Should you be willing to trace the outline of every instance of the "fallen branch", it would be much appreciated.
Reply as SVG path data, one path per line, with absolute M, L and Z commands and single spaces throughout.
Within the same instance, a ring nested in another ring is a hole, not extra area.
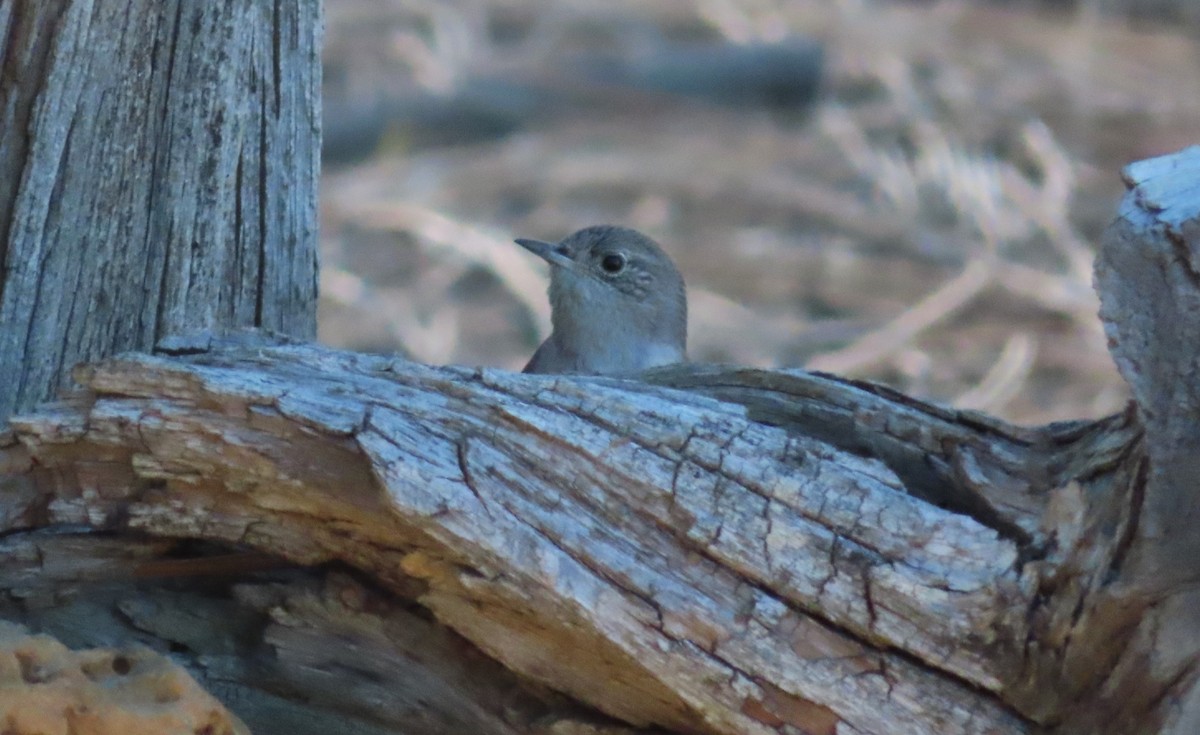
M 205 683 L 236 688 L 242 700 L 273 712 L 346 713 L 398 728 L 380 697 L 392 696 L 425 714 L 428 732 L 566 732 L 564 722 L 710 733 L 880 733 L 1187 732 L 1196 715 L 1195 528 L 1196 425 L 1194 318 L 1197 198 L 1159 198 L 1150 183 L 1200 160 L 1196 149 L 1132 170 L 1138 184 L 1106 245 L 1099 280 L 1119 362 L 1134 386 L 1138 406 L 1102 421 L 1020 429 L 981 414 L 925 404 L 881 387 L 808 372 L 683 366 L 648 373 L 641 380 L 523 375 L 488 369 L 438 367 L 299 344 L 273 344 L 254 334 L 164 345 L 164 354 L 122 356 L 78 370 L 79 393 L 14 420 L 0 444 L 9 615 L 50 625 L 64 585 L 117 577 L 187 579 L 191 559 L 249 549 L 280 563 L 216 572 L 235 579 L 217 597 L 241 637 L 213 658 L 223 627 L 214 625 L 208 640 L 131 602 L 97 596 L 126 625 L 177 648 Z M 422 631 L 419 643 L 399 644 L 404 628 Z M 1153 278 L 1161 278 L 1151 296 L 1130 298 Z M 107 555 L 87 529 L 108 533 Z

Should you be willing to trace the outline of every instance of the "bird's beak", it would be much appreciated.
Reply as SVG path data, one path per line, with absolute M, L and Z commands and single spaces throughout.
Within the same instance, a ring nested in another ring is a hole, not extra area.
M 553 266 L 557 266 L 572 270 L 576 270 L 577 264 L 556 244 L 538 240 L 518 238 L 514 242 L 543 259 Z

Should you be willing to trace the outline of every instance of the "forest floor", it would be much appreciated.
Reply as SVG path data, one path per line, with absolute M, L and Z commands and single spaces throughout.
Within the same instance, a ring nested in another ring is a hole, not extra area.
M 1059 12 L 949 0 L 909 4 L 866 0 L 699 0 L 695 2 L 456 0 L 417 2 L 327 0 L 326 108 L 366 109 L 391 94 L 454 95 L 457 84 L 484 76 L 571 85 L 560 60 L 578 53 L 634 54 L 673 41 L 731 44 L 813 38 L 825 48 L 823 80 L 818 101 L 802 113 L 619 90 L 572 111 L 524 118 L 516 128 L 431 137 L 418 124 L 394 123 L 354 163 L 327 161 L 323 180 L 320 339 L 337 347 L 401 352 L 421 361 L 519 369 L 548 328 L 544 267 L 510 241 L 517 236 L 557 239 L 589 223 L 625 224 L 649 233 L 674 256 L 689 285 L 691 359 L 772 367 L 806 367 L 885 382 L 905 392 L 1030 423 L 1099 416 L 1121 409 L 1127 394 L 1107 352 L 1090 278 L 1093 252 L 1121 197 L 1123 165 L 1200 142 L 1200 36 L 1193 27 L 1081 11 Z

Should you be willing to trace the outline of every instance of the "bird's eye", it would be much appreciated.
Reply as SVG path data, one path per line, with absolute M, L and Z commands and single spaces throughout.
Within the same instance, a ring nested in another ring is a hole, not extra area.
M 624 255 L 617 253 L 611 253 L 604 256 L 601 261 L 601 266 L 604 271 L 610 274 L 616 274 L 623 270 L 626 264 L 626 259 Z

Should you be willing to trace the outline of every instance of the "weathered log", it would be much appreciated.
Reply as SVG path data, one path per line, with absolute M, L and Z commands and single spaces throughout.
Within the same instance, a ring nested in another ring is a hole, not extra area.
M 902 481 L 885 464 L 752 419 L 738 404 L 616 380 L 547 379 L 483 370 L 429 368 L 386 358 L 337 354 L 309 346 L 249 346 L 172 359 L 131 357 L 102 364 L 77 376 L 91 397 L 12 424 L 41 470 L 80 478 L 57 487 L 53 502 L 7 513 L 25 525 L 87 522 L 106 529 L 223 541 L 265 549 L 306 565 L 341 560 L 400 590 L 422 580 L 421 605 L 505 664 L 637 725 L 655 723 L 683 731 L 767 732 L 775 719 L 819 732 L 843 720 L 866 732 L 930 732 L 949 726 L 968 732 L 1025 729 L 986 690 L 997 690 L 1020 669 L 1004 630 L 1022 598 L 1017 543 L 965 515 L 939 509 L 906 493 Z M 799 377 L 824 384 L 854 411 L 868 411 L 877 395 L 836 381 Z M 767 393 L 762 376 L 706 373 L 725 382 Z M 79 476 L 82 448 L 91 479 Z M 935 662 L 943 677 L 912 658 Z
M 506 665 L 635 724 L 655 723 L 685 731 L 766 732 L 776 719 L 819 733 L 841 720 L 864 732 L 1027 732 L 998 696 L 1023 679 L 1029 614 L 1046 571 L 1046 545 L 1058 527 L 1037 528 L 1023 516 L 1054 516 L 1012 500 L 1018 482 L 1045 478 L 1021 497 L 1026 505 L 1065 504 L 1069 523 L 1082 511 L 1079 480 L 1099 495 L 1126 481 L 1118 458 L 1139 431 L 1122 416 L 1100 426 L 1020 430 L 822 376 L 694 368 L 657 373 L 655 380 L 691 384 L 724 400 L 618 380 L 542 378 L 485 370 L 431 368 L 383 357 L 340 354 L 305 345 L 266 347 L 252 343 L 171 359 L 135 355 L 81 371 L 90 395 L 12 424 L 41 471 L 66 477 L 47 506 L 43 490 L 5 514 L 22 527 L 69 523 L 250 545 L 308 565 L 340 560 L 403 592 L 420 579 L 419 603 Z M 939 482 L 964 487 L 964 507 L 942 509 L 909 492 L 903 476 L 924 496 Z M 814 417 L 839 448 L 799 432 Z M 892 464 L 849 451 L 873 442 Z
M 201 637 L 109 601 L 144 634 L 178 644 L 204 681 L 253 703 L 247 721 L 282 712 L 355 712 L 360 728 L 389 721 L 388 695 L 427 713 L 427 732 L 549 732 L 590 717 L 551 689 L 635 726 L 708 733 L 829 732 L 899 733 L 1188 732 L 1196 720 L 1195 513 L 1195 325 L 1198 148 L 1130 168 L 1132 191 L 1106 242 L 1097 272 L 1115 352 L 1134 389 L 1136 407 L 1103 421 L 1020 429 L 979 414 L 922 403 L 880 387 L 800 372 L 681 365 L 632 380 L 521 375 L 486 369 L 423 366 L 392 358 L 342 353 L 304 344 L 266 344 L 256 335 L 168 345 L 170 355 L 130 355 L 79 369 L 81 392 L 14 420 L 3 450 L 7 574 L 8 614 L 52 627 L 45 597 L 90 574 L 180 575 L 187 549 L 128 536 L 198 540 L 259 552 L 326 572 L 253 571 L 242 574 L 240 609 L 277 617 L 282 598 L 311 617 L 336 586 L 329 564 L 361 576 L 351 597 L 375 603 L 327 607 L 320 633 L 306 638 L 278 619 L 254 653 L 227 646 L 226 666 L 212 666 Z M 401 651 L 379 620 L 429 641 L 399 675 L 384 654 L 338 679 L 337 625 L 382 651 Z M 93 548 L 96 539 L 37 531 L 63 527 L 116 533 L 114 560 L 100 553 L 93 569 L 50 563 L 63 547 Z M 315 670 L 334 694 L 290 708 L 281 690 L 309 691 L 298 672 Z M 417 681 L 462 698 L 413 697 Z M 413 601 L 436 620 L 416 622 L 401 600 Z M 500 665 L 465 666 L 480 650 Z M 374 677 L 395 689 L 363 688 Z
M 163 355 L 130 355 L 81 369 L 78 391 L 16 419 L 0 436 L 0 612 L 80 646 L 141 640 L 179 659 L 259 732 L 602 732 L 631 725 L 704 733 L 1195 733 L 1199 728 L 1196 501 L 1197 149 L 1130 168 L 1132 192 L 1104 246 L 1097 278 L 1117 361 L 1133 387 L 1137 407 L 1105 421 L 1024 429 L 828 376 L 691 366 L 626 380 L 524 376 L 482 369 L 444 368 L 251 339 L 158 340 L 175 331 L 252 323 L 303 337 L 312 335 L 317 3 L 55 2 L 0 3 L 3 60 L 0 175 L 0 372 L 15 388 L 0 393 L 0 415 L 50 394 L 70 362 L 160 343 Z

